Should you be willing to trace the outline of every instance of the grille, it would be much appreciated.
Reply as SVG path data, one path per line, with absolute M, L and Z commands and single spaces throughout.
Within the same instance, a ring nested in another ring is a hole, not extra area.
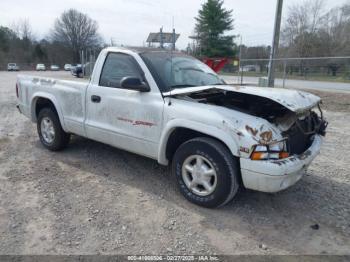
M 312 142 L 312 138 L 313 134 L 309 134 L 307 135 L 300 129 L 298 125 L 295 124 L 294 126 L 287 131 L 285 136 L 288 137 L 287 144 L 288 148 L 288 152 L 292 155 L 296 154 L 300 154 L 304 152 L 311 146 Z
M 314 134 L 320 131 L 320 126 L 323 121 L 318 117 L 316 113 L 311 112 L 311 114 L 302 120 L 297 120 L 295 124 L 287 131 L 283 135 L 288 138 L 287 142 L 288 148 L 289 153 L 292 155 L 296 154 L 300 154 L 304 152 L 311 146 L 312 142 L 312 138 Z

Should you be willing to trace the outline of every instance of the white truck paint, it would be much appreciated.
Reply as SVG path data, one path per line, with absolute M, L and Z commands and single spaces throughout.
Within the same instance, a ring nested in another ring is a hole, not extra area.
M 193 130 L 221 141 L 230 151 L 233 157 L 239 158 L 240 168 L 243 184 L 247 188 L 265 192 L 276 192 L 284 189 L 296 183 L 319 152 L 322 141 L 321 134 L 315 133 L 312 137 L 312 143 L 303 153 L 291 155 L 283 159 L 251 160 L 252 153 L 257 144 L 269 145 L 285 139 L 283 133 L 287 130 L 299 119 L 304 119 L 310 110 L 318 106 L 321 98 L 301 91 L 242 86 L 216 85 L 180 88 L 165 92 L 161 91 L 150 69 L 137 51 L 112 47 L 105 49 L 101 52 L 95 65 L 91 79 L 88 84 L 77 82 L 19 75 L 17 83 L 19 100 L 18 109 L 35 123 L 37 119 L 36 107 L 38 99 L 45 98 L 54 103 L 63 131 L 85 137 L 157 160 L 160 164 L 167 165 L 172 160 L 167 158 L 166 152 L 169 138 L 174 130 L 181 128 Z M 259 97 L 271 101 L 288 110 L 289 114 L 273 122 L 242 110 L 237 110 L 223 106 L 199 102 L 187 95 L 196 94 L 213 90 L 254 97 Z M 150 92 L 141 92 L 119 88 L 113 88 L 100 85 L 100 77 L 106 58 L 109 53 L 119 53 L 131 56 L 136 62 L 144 74 L 144 78 L 150 88 Z M 101 103 L 94 103 L 91 99 L 95 94 L 101 98 Z

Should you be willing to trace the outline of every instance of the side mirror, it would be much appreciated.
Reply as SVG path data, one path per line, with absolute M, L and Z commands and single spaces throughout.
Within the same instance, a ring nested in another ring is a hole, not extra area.
M 150 88 L 147 83 L 146 83 L 139 78 L 137 77 L 125 77 L 121 80 L 120 84 L 122 88 L 132 90 L 143 92 L 149 92 L 150 90 Z

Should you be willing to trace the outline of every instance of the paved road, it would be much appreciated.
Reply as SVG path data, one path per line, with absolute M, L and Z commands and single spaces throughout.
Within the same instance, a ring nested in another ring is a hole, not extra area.
M 317 81 L 297 80 L 286 80 L 285 85 L 287 88 L 306 89 L 311 89 L 315 90 L 324 91 L 350 92 L 350 83 L 327 82 L 323 81 Z M 228 76 L 224 75 L 226 76 L 222 76 L 224 80 L 230 83 L 239 83 L 240 79 L 239 77 L 235 76 Z M 258 84 L 258 77 L 244 77 L 244 83 L 247 83 Z M 283 79 L 276 79 L 276 83 L 275 81 L 276 86 L 281 87 L 283 86 Z

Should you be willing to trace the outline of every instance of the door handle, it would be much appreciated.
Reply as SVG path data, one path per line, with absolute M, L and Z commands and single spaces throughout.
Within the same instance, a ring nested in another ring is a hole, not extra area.
M 95 103 L 100 103 L 101 101 L 101 97 L 96 95 L 92 95 L 91 97 L 91 101 Z

